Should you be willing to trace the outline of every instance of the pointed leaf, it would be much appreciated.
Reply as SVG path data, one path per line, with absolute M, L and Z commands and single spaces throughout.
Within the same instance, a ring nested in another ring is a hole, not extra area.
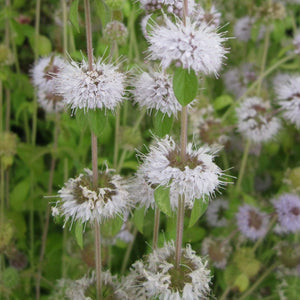
M 192 227 L 205 212 L 208 206 L 208 199 L 202 198 L 200 199 L 196 199 L 194 200 L 194 204 L 192 209 L 188 227 Z
M 177 99 L 182 106 L 186 106 L 187 105 L 194 100 L 197 94 L 198 88 L 198 80 L 196 75 L 194 71 L 181 68 L 177 68 L 174 74 L 173 81 L 173 87 L 174 93 Z
M 170 217 L 172 216 L 172 211 L 170 203 L 170 188 L 162 187 L 164 186 L 160 186 L 156 188 L 154 193 L 155 201 L 161 211 L 165 214 Z
M 83 249 L 83 225 L 80 221 L 76 222 L 75 229 L 75 235 L 76 241 L 80 248 Z
M 154 127 L 154 131 L 156 135 L 160 137 L 164 137 L 167 134 L 169 134 L 172 128 L 173 124 L 174 117 L 172 116 L 170 117 L 166 114 L 161 113 L 163 112 L 158 111 L 154 116 L 154 121 L 153 119 Z
M 69 18 L 72 24 L 79 34 L 80 30 L 78 19 L 78 8 L 79 0 L 74 0 L 71 5 L 70 8 L 69 14 Z
M 88 110 L 87 114 L 88 118 L 88 121 L 91 131 L 99 137 L 105 128 L 107 123 L 107 117 L 104 110 L 97 109 L 95 110 Z
M 145 207 L 140 207 L 135 210 L 132 220 L 133 224 L 137 227 L 138 231 L 143 234 L 143 230 L 145 214 Z
M 116 216 L 115 218 L 111 218 L 106 220 L 102 225 L 101 223 L 101 232 L 104 236 L 109 237 L 113 237 L 117 234 L 119 233 L 124 222 L 122 217 L 120 216 Z

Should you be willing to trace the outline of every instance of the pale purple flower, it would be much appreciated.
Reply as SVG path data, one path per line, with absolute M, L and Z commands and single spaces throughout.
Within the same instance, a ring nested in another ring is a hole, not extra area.
M 266 235 L 268 228 L 269 221 L 269 217 L 267 214 L 260 211 L 255 207 L 246 204 L 244 205 L 239 207 L 239 211 L 236 215 L 237 220 L 237 224 L 239 229 L 243 235 L 252 240 L 256 240 Z
M 238 119 L 238 131 L 247 139 L 255 143 L 259 143 L 266 142 L 273 138 L 278 132 L 280 128 L 281 124 L 279 119 L 273 115 L 270 104 L 269 102 L 264 101 L 260 98 L 256 97 L 246 98 L 240 105 L 236 110 L 236 112 Z
M 198 4 L 195 8 L 192 13 L 192 15 L 196 22 L 198 22 L 199 26 L 202 23 L 212 27 L 216 29 L 218 28 L 220 24 L 221 14 L 216 8 L 215 5 L 211 5 L 210 9 L 208 10 L 206 10 L 202 7 L 203 6 Z
M 171 137 L 167 136 L 161 140 L 156 139 L 156 145 L 150 146 L 150 151 L 148 155 L 143 157 L 144 161 L 142 167 L 144 173 L 150 185 L 155 186 L 163 186 L 170 187 L 170 198 L 171 206 L 174 211 L 178 204 L 178 198 L 181 194 L 185 196 L 185 205 L 192 209 L 195 199 L 204 199 L 205 196 L 211 196 L 220 187 L 226 183 L 222 181 L 223 171 L 213 162 L 215 151 L 207 147 L 201 147 L 197 149 L 192 143 L 188 143 L 186 151 L 186 161 L 182 162 L 180 158 L 180 149 Z
M 227 211 L 229 207 L 229 205 L 228 201 L 220 198 L 219 199 L 215 199 L 209 203 L 208 207 L 206 211 L 206 219 L 209 225 L 213 227 L 224 227 L 226 226 L 228 222 L 224 215 L 225 211 Z
M 154 24 L 151 31 L 148 41 L 150 43 L 149 50 L 149 58 L 152 60 L 161 60 L 160 64 L 164 70 L 172 64 L 170 63 L 180 63 L 184 69 L 193 69 L 196 73 L 213 74 L 217 75 L 218 72 L 222 65 L 223 60 L 227 51 L 223 46 L 223 42 L 227 40 L 222 33 L 217 33 L 213 28 L 203 24 L 198 25 L 198 23 L 187 17 L 186 24 L 185 26 L 182 20 L 177 17 L 175 23 L 174 23 L 164 15 L 164 21 L 165 25 L 161 26 Z
M 103 109 L 114 110 L 124 99 L 124 93 L 125 75 L 117 70 L 119 68 L 111 64 L 105 64 L 102 59 L 99 59 L 93 63 L 93 71 L 89 71 L 88 62 L 84 60 L 79 64 L 73 61 L 65 67 L 58 75 L 56 79 L 56 93 L 63 96 L 66 102 L 73 110 L 80 109 L 88 110 L 91 109 Z
M 279 100 L 278 102 L 280 106 L 283 111 L 283 117 L 289 122 L 295 125 L 300 130 L 300 75 L 293 75 L 281 74 L 276 76 L 273 82 L 276 94 Z
M 292 194 L 283 194 L 275 201 L 273 201 L 273 204 L 276 210 L 278 216 L 278 220 L 281 226 L 289 232 L 295 232 L 299 230 L 300 230 L 300 197 L 296 195 Z

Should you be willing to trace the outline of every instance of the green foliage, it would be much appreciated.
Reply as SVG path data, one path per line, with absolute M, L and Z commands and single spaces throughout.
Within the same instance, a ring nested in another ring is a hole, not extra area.
M 191 211 L 191 215 L 189 223 L 189 227 L 192 227 L 205 212 L 208 206 L 209 200 L 205 198 L 201 198 L 203 199 L 195 199 L 194 201 L 194 205 Z
M 175 71 L 173 79 L 173 87 L 174 93 L 178 101 L 182 106 L 186 106 L 190 103 L 196 98 L 198 90 L 198 79 L 194 71 L 181 68 L 177 68 Z
M 163 112 L 157 111 L 157 112 L 154 117 L 153 121 L 154 127 L 154 134 L 160 137 L 164 137 L 165 135 L 170 133 L 173 125 L 174 119 L 174 117 L 172 116 L 170 117 L 166 114 L 161 113 Z
M 160 186 L 155 189 L 154 194 L 155 201 L 160 210 L 165 214 L 170 217 L 172 216 L 172 211 L 170 203 L 170 188 L 164 187 L 165 186 Z
M 140 207 L 142 208 L 136 208 L 132 218 L 133 225 L 134 224 L 140 233 L 143 233 L 144 220 L 145 216 L 145 207 Z
M 78 15 L 78 8 L 79 0 L 73 0 L 70 7 L 69 14 L 69 18 L 72 24 L 78 33 L 80 32 L 79 20 Z

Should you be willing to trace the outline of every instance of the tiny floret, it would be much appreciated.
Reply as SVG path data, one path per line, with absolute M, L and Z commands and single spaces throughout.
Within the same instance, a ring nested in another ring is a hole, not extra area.
M 115 217 L 127 213 L 131 205 L 127 188 L 122 178 L 118 175 L 112 175 L 113 170 L 107 169 L 104 171 L 99 171 L 98 178 L 98 187 L 93 187 L 92 171 L 86 168 L 84 172 L 74 179 L 72 178 L 67 181 L 62 189 L 58 191 L 60 199 L 55 205 L 56 209 L 54 211 L 57 216 L 58 212 L 65 220 L 65 224 L 70 220 L 71 224 L 75 221 L 79 221 L 83 223 L 90 222 L 95 220 L 102 224 L 107 219 Z
M 257 97 L 252 97 L 244 100 L 236 110 L 237 115 L 238 119 L 238 131 L 246 138 L 253 142 L 258 143 L 267 142 L 275 136 L 279 130 L 281 124 L 279 119 L 273 115 L 269 102 L 265 102 L 261 99 Z
M 202 73 L 206 75 L 211 74 L 217 74 L 222 65 L 222 62 L 227 52 L 222 43 L 227 40 L 222 33 L 217 33 L 213 27 L 208 26 L 204 23 L 199 24 L 188 17 L 185 26 L 180 18 L 176 18 L 176 22 L 174 23 L 164 15 L 164 21 L 165 25 L 161 26 L 157 24 L 153 26 L 150 34 L 148 40 L 150 44 L 149 51 L 149 58 L 153 60 L 160 60 L 162 68 L 165 69 L 173 63 L 179 64 L 186 69 L 192 69 L 197 73 Z
M 92 71 L 90 71 L 88 63 L 84 60 L 79 64 L 73 61 L 65 67 L 57 77 L 57 87 L 56 91 L 59 95 L 63 96 L 66 102 L 73 110 L 80 109 L 88 110 L 91 109 L 103 109 L 114 110 L 123 100 L 125 75 L 121 72 L 117 71 L 118 67 L 111 64 L 105 64 L 102 59 L 99 59 L 93 63 Z

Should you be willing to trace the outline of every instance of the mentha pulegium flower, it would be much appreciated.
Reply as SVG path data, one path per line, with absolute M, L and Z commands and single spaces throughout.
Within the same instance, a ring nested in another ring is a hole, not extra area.
M 109 22 L 104 29 L 103 33 L 104 37 L 107 41 L 111 43 L 115 42 L 120 45 L 122 45 L 125 43 L 128 36 L 128 31 L 124 24 L 118 21 L 114 20 L 114 21 Z
M 38 101 L 39 105 L 43 108 L 45 112 L 49 113 L 58 112 L 62 112 L 65 108 L 65 103 L 63 97 L 47 89 L 40 88 L 37 95 L 38 97 Z
M 246 138 L 255 143 L 259 143 L 268 141 L 276 135 L 280 128 L 281 123 L 279 119 L 273 115 L 269 102 L 264 102 L 261 98 L 255 97 L 250 98 L 246 98 L 240 105 L 241 106 L 236 109 L 236 113 L 238 118 L 238 131 Z
M 232 68 L 225 72 L 223 77 L 225 85 L 227 90 L 233 94 L 234 96 L 238 98 L 242 96 L 246 91 L 249 83 L 251 83 L 255 81 L 257 77 L 257 75 L 252 64 L 242 64 L 241 66 Z
M 121 72 L 117 71 L 118 67 L 111 64 L 105 64 L 101 59 L 99 59 L 93 63 L 93 71 L 89 71 L 88 62 L 84 60 L 79 64 L 73 61 L 64 68 L 59 74 L 57 78 L 57 86 L 56 91 L 59 95 L 63 96 L 66 102 L 73 110 L 80 109 L 88 110 L 91 109 L 103 109 L 114 110 L 118 104 L 123 101 L 125 75 Z
M 273 204 L 276 210 L 278 216 L 278 220 L 281 226 L 289 232 L 295 232 L 300 230 L 300 197 L 296 195 L 292 194 L 283 194 L 275 201 L 273 201 Z
M 87 169 L 75 179 L 72 178 L 67 181 L 62 189 L 58 191 L 60 199 L 54 208 L 54 214 L 62 216 L 65 220 L 65 224 L 70 220 L 72 225 L 73 221 L 79 221 L 83 223 L 96 221 L 102 223 L 107 219 L 115 217 L 127 213 L 130 207 L 131 203 L 129 199 L 129 194 L 122 178 L 118 175 L 112 175 L 112 170 L 108 169 L 104 171 L 99 171 L 98 176 L 98 185 L 95 189 L 93 186 L 92 171 Z
M 207 237 L 202 242 L 202 255 L 208 255 L 214 266 L 219 269 L 224 269 L 227 263 L 227 261 L 232 249 L 228 242 L 219 238 L 215 238 Z
M 274 80 L 273 80 L 275 91 L 279 100 L 278 102 L 280 106 L 283 111 L 283 115 L 284 119 L 293 124 L 300 130 L 300 75 L 288 75 L 284 74 L 282 75 L 276 76 Z
M 149 49 L 149 58 L 152 60 L 160 60 L 161 68 L 166 69 L 172 62 L 181 64 L 184 69 L 192 69 L 197 73 L 202 73 L 206 75 L 211 74 L 217 74 L 222 65 L 223 58 L 227 52 L 222 43 L 227 40 L 222 33 L 218 33 L 212 28 L 203 23 L 199 25 L 199 24 L 190 18 L 186 18 L 186 25 L 184 25 L 182 20 L 177 17 L 174 23 L 164 15 L 164 26 L 159 26 L 158 24 L 154 24 L 151 29 L 148 40 L 150 44 Z
M 203 6 L 198 4 L 194 9 L 192 12 L 192 16 L 198 24 L 205 24 L 210 27 L 210 26 L 216 29 L 219 27 L 220 23 L 221 13 L 216 9 L 215 5 L 211 5 L 210 9 L 208 10 L 206 10 L 202 7 Z
M 54 92 L 56 83 L 55 79 L 62 70 L 66 65 L 65 61 L 61 58 L 58 56 L 52 55 L 52 56 L 40 58 L 34 66 L 32 70 L 31 71 L 33 83 L 34 86 L 45 91 L 46 92 Z
M 145 289 L 147 290 L 148 296 L 160 299 L 168 299 L 172 300 L 181 299 L 207 299 L 210 289 L 209 285 L 211 280 L 210 271 L 206 268 L 207 262 L 202 260 L 202 258 L 196 255 L 189 245 L 182 249 L 180 269 L 175 270 L 175 251 L 174 242 L 165 243 L 163 248 L 156 249 L 148 256 L 148 265 L 146 266 L 145 275 L 147 281 L 144 284 Z
M 166 13 L 177 15 L 178 17 L 182 17 L 183 11 L 183 0 L 139 0 L 142 9 L 146 11 L 147 14 L 150 14 L 156 11 L 158 11 L 162 10 Z M 192 11 L 194 6 L 195 5 L 194 0 L 188 0 L 188 3 L 189 11 Z
M 237 220 L 237 224 L 239 229 L 243 235 L 252 240 L 256 240 L 263 236 L 267 233 L 269 221 L 269 218 L 267 214 L 260 211 L 255 207 L 246 204 L 239 207 L 239 211 L 236 215 Z
M 180 111 L 182 107 L 179 103 L 174 94 L 173 90 L 173 86 L 172 77 L 168 74 L 164 72 L 152 72 L 150 73 L 144 72 L 132 80 L 132 84 L 134 88 L 132 92 L 134 96 L 134 101 L 139 104 L 140 107 L 144 107 L 151 111 L 153 110 L 160 111 L 164 114 L 167 114 L 170 118 L 170 116 L 175 115 L 176 117 L 178 111 Z
M 179 146 L 175 143 L 171 137 L 167 136 L 164 139 L 156 141 L 156 145 L 150 146 L 150 151 L 148 155 L 144 157 L 144 161 L 142 166 L 144 174 L 147 176 L 146 180 L 153 186 L 166 186 L 170 187 L 170 198 L 171 206 L 173 210 L 177 207 L 179 195 L 184 195 L 185 199 L 185 205 L 192 209 L 195 199 L 200 199 L 213 194 L 221 186 L 225 184 L 221 179 L 223 172 L 213 161 L 215 152 L 208 147 L 201 147 L 194 150 L 195 146 L 191 143 L 187 145 L 185 162 L 181 159 Z
M 209 203 L 208 207 L 205 214 L 206 215 L 206 219 L 208 224 L 213 227 L 225 227 L 227 224 L 227 219 L 226 219 L 224 214 L 227 209 L 228 211 L 229 206 L 228 201 L 220 198 L 219 199 L 215 199 Z

